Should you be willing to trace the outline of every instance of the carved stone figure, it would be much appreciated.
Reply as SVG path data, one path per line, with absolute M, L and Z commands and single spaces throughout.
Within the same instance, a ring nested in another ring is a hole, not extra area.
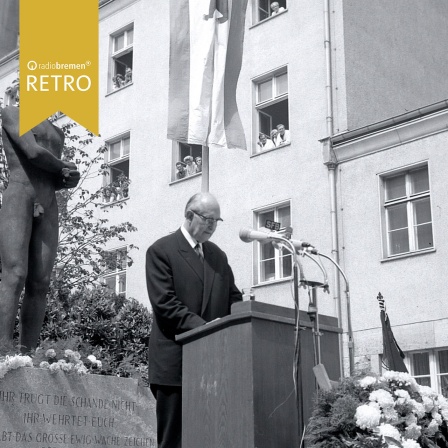
M 21 349 L 24 353 L 36 347 L 45 315 L 46 299 L 58 243 L 58 211 L 55 190 L 74 187 L 79 183 L 80 175 L 75 164 L 61 160 L 64 138 L 63 131 L 46 120 L 19 137 L 19 107 L 6 107 L 1 110 L 3 144 L 10 174 L 8 187 L 3 193 L 3 203 L 0 212 L 0 257 L 2 261 L 2 279 L 0 283 L 0 350 L 10 349 L 13 342 L 13 330 L 21 292 L 25 288 L 20 317 L 20 341 Z

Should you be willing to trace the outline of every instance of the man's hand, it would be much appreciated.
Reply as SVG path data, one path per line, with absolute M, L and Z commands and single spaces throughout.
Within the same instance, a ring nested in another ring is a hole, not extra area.
M 80 179 L 80 174 L 75 164 L 71 162 L 63 162 L 64 166 L 61 171 L 62 183 L 62 188 L 71 188 L 76 187 Z

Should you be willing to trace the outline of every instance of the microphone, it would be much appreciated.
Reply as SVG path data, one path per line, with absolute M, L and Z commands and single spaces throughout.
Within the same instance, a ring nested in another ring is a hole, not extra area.
M 306 249 L 308 252 L 310 248 L 313 248 L 310 243 L 300 240 L 294 240 L 290 239 L 289 242 L 293 245 L 296 250 L 301 250 Z M 272 244 L 277 250 L 280 250 L 282 246 L 285 246 L 290 250 L 289 246 L 283 241 L 273 241 Z
M 310 253 L 314 255 L 320 255 L 319 251 L 314 247 L 314 246 L 310 245 L 304 249 L 309 253 Z
M 281 241 L 285 239 L 285 235 L 271 232 L 266 232 L 255 230 L 249 227 L 245 227 L 240 229 L 239 236 L 241 240 L 248 243 L 254 241 L 263 241 L 269 239 L 275 240 L 279 240 L 279 243 L 273 241 L 274 247 L 278 248 L 277 245 L 282 244 Z M 300 250 L 304 248 L 311 247 L 311 244 L 305 241 L 289 239 L 288 241 L 293 244 L 296 250 Z
M 305 241 L 301 240 L 297 240 L 291 239 L 292 240 L 288 240 L 294 245 L 294 247 L 298 250 L 305 248 L 311 247 L 311 244 Z
M 248 227 L 240 228 L 239 236 L 242 241 L 248 243 L 254 241 L 260 241 L 270 239 L 277 239 L 281 240 L 283 237 L 272 232 L 266 233 L 267 232 L 258 231 Z

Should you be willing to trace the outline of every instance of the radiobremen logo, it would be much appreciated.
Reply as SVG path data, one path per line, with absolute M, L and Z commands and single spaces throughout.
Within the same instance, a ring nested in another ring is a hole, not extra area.
M 61 0 L 20 0 L 20 81 L 20 135 L 24 134 L 40 123 L 59 111 L 94 134 L 99 135 L 99 59 L 98 38 L 99 16 L 98 2 L 90 0 L 76 0 L 76 2 L 61 2 Z
M 65 74 L 40 74 L 38 75 L 28 74 L 26 78 L 26 89 L 29 93 L 30 91 L 39 92 L 56 92 L 60 91 L 69 92 L 84 92 L 89 90 L 92 85 L 92 81 L 89 75 L 83 74 L 79 75 Z M 53 62 L 39 63 L 31 59 L 27 64 L 27 69 L 31 71 L 40 70 L 48 70 L 52 72 L 59 70 L 69 70 L 72 72 L 78 70 L 86 70 L 91 64 L 90 60 L 83 63 L 65 63 Z

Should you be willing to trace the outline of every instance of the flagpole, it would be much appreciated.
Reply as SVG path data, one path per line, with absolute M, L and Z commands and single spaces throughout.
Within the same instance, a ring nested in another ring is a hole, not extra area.
M 202 149 L 202 182 L 201 191 L 204 192 L 209 192 L 209 150 L 208 146 L 203 146 Z
M 388 370 L 392 370 L 402 372 L 408 372 L 407 368 L 404 362 L 405 355 L 400 348 L 393 334 L 389 318 L 386 311 L 385 301 L 380 291 L 376 299 L 379 301 L 381 323 L 383 336 L 383 351 L 382 366 Z

